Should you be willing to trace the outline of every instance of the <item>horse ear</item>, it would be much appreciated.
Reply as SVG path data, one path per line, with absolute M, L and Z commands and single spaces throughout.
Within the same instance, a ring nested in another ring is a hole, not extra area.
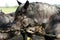
M 17 0 L 18 5 L 23 4 Z
M 24 6 L 24 9 L 27 9 L 29 5 L 29 1 L 27 0 Z

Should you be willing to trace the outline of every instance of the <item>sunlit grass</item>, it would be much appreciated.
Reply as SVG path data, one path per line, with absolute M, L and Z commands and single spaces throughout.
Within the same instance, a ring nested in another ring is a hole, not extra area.
M 0 11 L 1 9 L 4 13 L 8 14 L 7 13 L 15 12 L 17 7 L 0 7 Z

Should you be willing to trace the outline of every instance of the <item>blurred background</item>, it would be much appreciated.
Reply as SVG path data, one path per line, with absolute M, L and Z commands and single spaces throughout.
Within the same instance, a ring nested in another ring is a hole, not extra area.
M 6 0 L 0 0 L 0 10 L 2 10 L 5 14 L 13 12 L 15 12 L 16 8 L 18 7 L 17 0 Z M 53 5 L 60 7 L 60 0 L 29 0 L 29 2 L 40 2 L 47 3 Z M 25 0 L 18 0 L 19 1 L 22 3 L 25 3 L 27 1 Z

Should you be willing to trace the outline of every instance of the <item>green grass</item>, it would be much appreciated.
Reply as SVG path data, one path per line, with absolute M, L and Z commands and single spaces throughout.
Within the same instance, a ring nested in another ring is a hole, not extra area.
M 1 9 L 5 14 L 13 12 L 15 12 L 17 7 L 0 7 L 0 11 Z

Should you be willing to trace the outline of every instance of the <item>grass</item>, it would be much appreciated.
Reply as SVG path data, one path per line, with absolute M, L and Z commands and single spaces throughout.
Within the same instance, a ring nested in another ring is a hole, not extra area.
M 0 7 L 0 11 L 1 10 L 6 14 L 13 12 L 15 12 L 17 7 Z

